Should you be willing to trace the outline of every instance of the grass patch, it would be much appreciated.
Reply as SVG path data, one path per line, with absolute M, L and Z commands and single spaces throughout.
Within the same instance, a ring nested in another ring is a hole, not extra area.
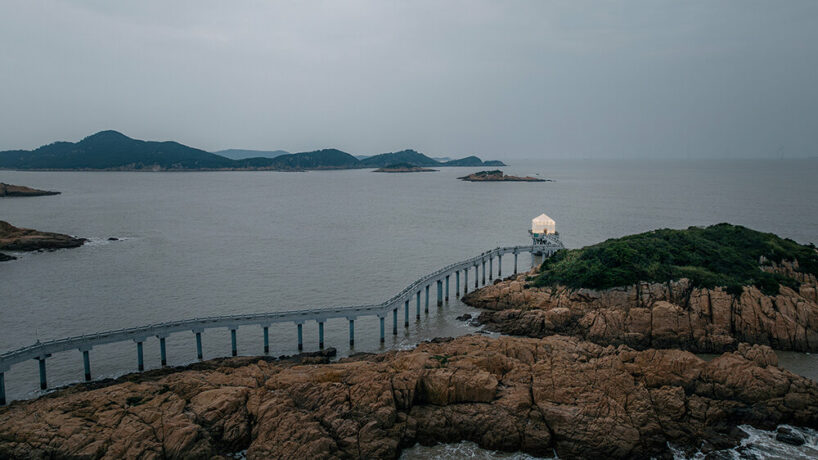
M 431 358 L 438 361 L 439 365 L 442 367 L 446 367 L 450 357 L 449 355 L 433 355 Z
M 740 294 L 743 286 L 755 285 L 770 296 L 778 293 L 779 284 L 798 288 L 797 280 L 781 275 L 761 271 L 762 260 L 780 262 L 785 260 L 798 262 L 800 271 L 818 275 L 818 253 L 813 245 L 802 245 L 792 240 L 738 226 L 723 223 L 703 228 L 691 227 L 685 230 L 662 229 L 605 241 L 598 244 L 575 250 L 561 250 L 542 264 L 540 274 L 531 281 L 536 287 L 562 285 L 572 288 L 604 289 L 635 284 L 640 281 L 653 282 L 665 282 L 689 277 L 694 286 L 709 288 L 722 286 L 735 295 Z

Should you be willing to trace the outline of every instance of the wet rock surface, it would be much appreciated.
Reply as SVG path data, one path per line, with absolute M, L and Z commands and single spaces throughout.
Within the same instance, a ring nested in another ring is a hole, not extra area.
M 32 401 L 16 402 L 0 411 L 0 457 L 25 458 L 211 458 L 246 449 L 248 458 L 395 458 L 405 446 L 467 440 L 488 448 L 551 456 L 555 450 L 561 458 L 643 458 L 669 455 L 667 444 L 731 446 L 737 443 L 736 424 L 746 423 L 769 429 L 783 422 L 813 427 L 818 423 L 818 385 L 777 367 L 775 354 L 766 346 L 737 345 L 737 350 L 706 362 L 687 352 L 676 350 L 637 351 L 626 346 L 606 347 L 568 337 L 527 338 L 468 336 L 420 344 L 415 350 L 351 357 L 332 364 L 306 364 L 299 358 L 288 363 L 256 358 L 224 359 L 195 364 L 184 370 L 162 370 L 130 375 L 113 382 L 74 386 Z
M 813 352 L 818 350 L 818 284 L 814 275 L 794 271 L 791 264 L 771 267 L 803 283 L 798 290 L 782 286 L 777 296 L 764 295 L 757 287 L 745 287 L 740 295 L 735 296 L 720 288 L 711 289 L 695 288 L 685 279 L 668 283 L 641 283 L 632 286 L 599 291 L 587 289 L 572 290 L 562 287 L 532 288 L 526 282 L 525 273 L 469 293 L 462 300 L 469 305 L 488 310 L 477 318 L 487 329 L 511 335 L 542 337 L 554 334 L 572 335 L 603 345 L 625 344 L 638 349 L 655 348 L 678 348 L 695 352 L 718 353 L 735 349 L 740 342 L 768 345 L 776 349 Z
M 41 232 L 36 230 L 16 227 L 4 221 L 0 221 L 0 250 L 20 251 L 54 250 L 59 249 L 79 247 L 85 243 L 87 239 L 77 238 L 63 234 L 47 232 Z
M 803 445 L 806 441 L 803 435 L 799 433 L 795 430 L 790 427 L 782 426 L 777 429 L 776 436 L 776 440 L 792 445 L 797 446 Z

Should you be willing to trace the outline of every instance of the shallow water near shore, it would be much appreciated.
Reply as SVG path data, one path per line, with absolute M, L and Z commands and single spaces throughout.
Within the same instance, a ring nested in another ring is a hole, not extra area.
M 0 171 L 0 181 L 63 192 L 57 196 L 0 199 L 0 219 L 19 226 L 89 237 L 90 243 L 78 249 L 21 255 L 19 260 L 0 264 L 0 352 L 61 337 L 194 317 L 381 302 L 426 273 L 500 245 L 528 244 L 529 220 L 543 211 L 555 219 L 565 245 L 572 248 L 660 227 L 681 228 L 729 221 L 805 242 L 818 242 L 818 160 L 700 161 L 520 161 L 502 170 L 512 175 L 536 175 L 556 181 L 540 183 L 469 183 L 455 179 L 480 168 L 446 168 L 426 174 L 373 174 L 369 170 L 319 171 L 300 173 L 260 172 L 134 173 L 106 172 L 30 172 Z M 453 318 L 475 310 L 452 298 L 448 305 L 437 308 L 433 291 L 429 314 L 415 322 L 413 302 L 409 328 L 404 328 L 402 309 L 396 337 L 388 323 L 386 344 L 380 345 L 376 318 L 356 320 L 356 347 L 352 351 L 347 344 L 347 326 L 343 320 L 327 322 L 326 343 L 342 353 L 410 347 L 424 339 L 475 332 L 475 328 Z M 133 342 L 98 347 L 91 351 L 92 373 L 96 379 L 135 371 L 136 353 Z M 6 390 L 10 400 L 38 396 L 36 361 L 19 365 L 6 374 Z M 56 387 L 82 379 L 82 354 L 67 352 L 48 359 L 49 386 Z M 194 335 L 181 333 L 167 338 L 169 365 L 179 365 L 195 361 Z M 290 323 L 271 328 L 271 355 L 296 354 L 296 328 Z M 818 379 L 818 362 L 813 354 L 779 353 L 781 365 L 809 378 Z M 229 331 L 209 330 L 203 335 L 205 358 L 229 354 Z M 242 327 L 237 335 L 240 355 L 255 355 L 263 349 L 260 327 Z M 159 342 L 153 337 L 145 343 L 146 367 L 159 368 Z M 317 350 L 317 324 L 304 324 L 305 351 Z M 503 275 L 511 274 L 513 258 L 503 259 Z M 520 257 L 520 270 L 531 264 L 527 257 Z

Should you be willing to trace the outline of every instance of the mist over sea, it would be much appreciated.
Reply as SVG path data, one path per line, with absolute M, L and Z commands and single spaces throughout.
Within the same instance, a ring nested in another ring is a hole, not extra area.
M 426 273 L 494 247 L 528 243 L 529 220 L 543 211 L 555 219 L 565 246 L 578 247 L 611 238 L 662 227 L 678 228 L 728 222 L 778 234 L 805 243 L 818 241 L 818 160 L 564 161 L 514 161 L 502 170 L 508 174 L 535 175 L 555 181 L 540 183 L 472 183 L 456 180 L 478 168 L 441 168 L 437 173 L 385 174 L 364 170 L 284 172 L 34 172 L 0 171 L 0 181 L 62 192 L 59 196 L 0 200 L 0 218 L 18 226 L 72 234 L 92 240 L 79 249 L 21 255 L 19 260 L 0 264 L 0 353 L 50 339 L 194 317 L 381 302 Z M 385 347 L 408 347 L 430 337 L 463 334 L 476 330 L 453 317 L 475 310 L 454 300 L 438 310 L 433 299 L 428 317 L 404 330 L 401 317 L 397 338 L 388 332 Z M 94 378 L 119 375 L 136 369 L 135 344 L 123 342 L 90 351 Z M 82 354 L 67 352 L 48 360 L 49 386 L 54 387 L 82 379 Z M 9 399 L 29 398 L 38 394 L 35 360 L 5 374 Z M 169 365 L 181 365 L 195 360 L 193 333 L 179 333 L 168 338 Z M 271 327 L 271 355 L 296 353 L 296 327 L 290 323 Z M 356 320 L 356 351 L 380 351 L 376 318 Z M 261 328 L 245 326 L 238 331 L 239 354 L 261 354 Z M 229 354 L 227 329 L 203 334 L 205 358 Z M 345 320 L 327 322 L 325 343 L 349 354 Z M 793 370 L 817 379 L 818 364 L 807 355 L 793 354 Z M 158 341 L 153 337 L 145 343 L 146 367 L 159 367 Z M 304 324 L 305 351 L 317 349 L 317 324 Z M 513 259 L 508 255 L 503 262 L 504 275 L 511 274 Z M 528 257 L 520 257 L 521 270 L 529 265 Z

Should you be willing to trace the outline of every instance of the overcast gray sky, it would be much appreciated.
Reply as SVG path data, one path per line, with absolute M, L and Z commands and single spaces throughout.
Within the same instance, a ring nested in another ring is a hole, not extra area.
M 114 129 L 140 139 L 173 140 L 209 150 L 228 148 L 307 150 L 333 146 L 355 154 L 372 154 L 412 147 L 433 155 L 461 156 L 473 154 L 488 158 L 629 157 L 801 157 L 818 155 L 818 1 L 637 1 L 619 2 L 475 1 L 187 1 L 74 1 L 0 0 L 0 149 L 31 148 L 57 140 L 77 140 L 99 130 Z

